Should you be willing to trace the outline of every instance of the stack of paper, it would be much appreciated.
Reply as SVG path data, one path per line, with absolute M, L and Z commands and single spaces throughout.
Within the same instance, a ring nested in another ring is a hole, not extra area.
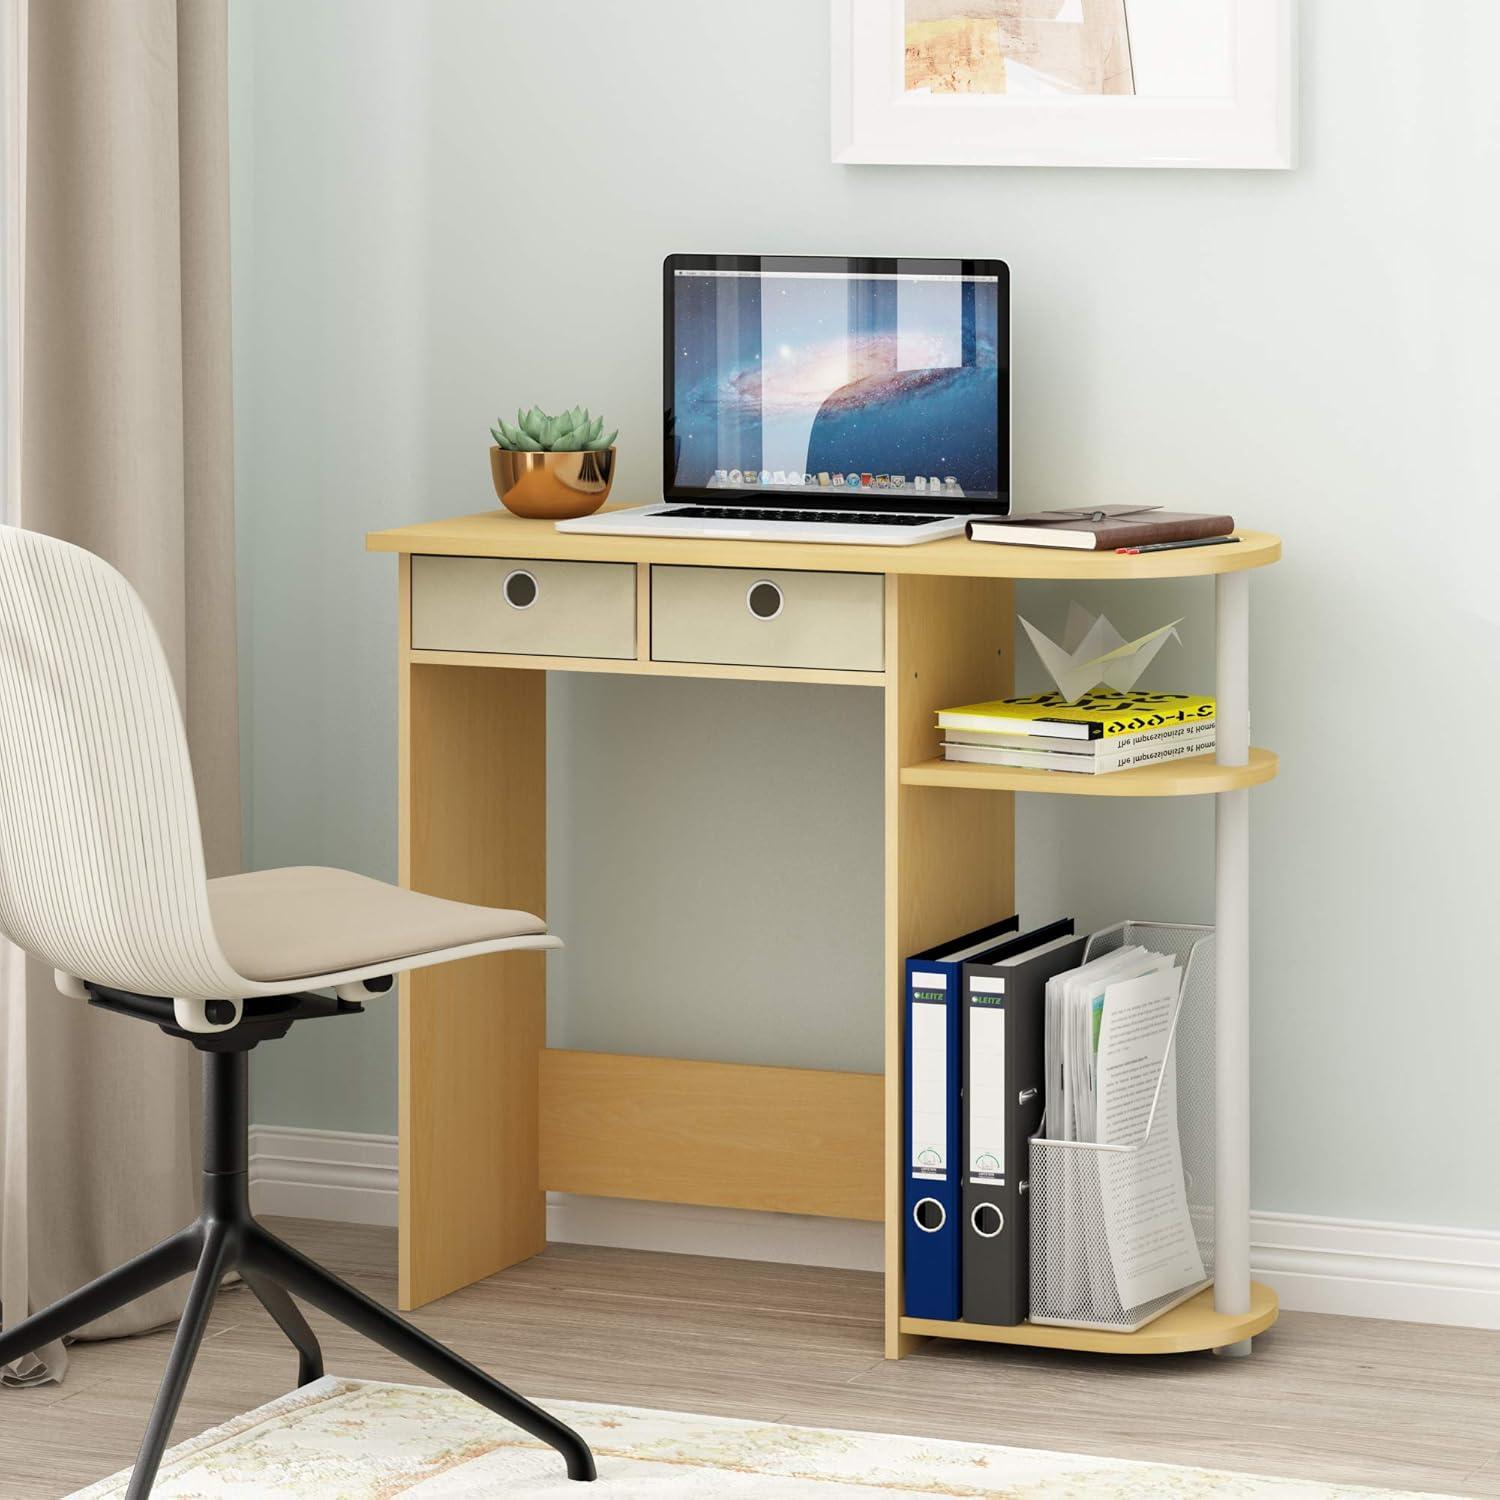
M 1205 1272 L 1187 1202 L 1176 1111 L 1176 1072 L 1170 1049 L 1182 988 L 1182 973 L 1174 958 L 1129 945 L 1048 980 L 1045 1000 L 1046 1140 L 1092 1144 L 1101 1149 L 1062 1152 L 1063 1190 L 1042 1204 L 1047 1278 L 1070 1306 L 1135 1308 L 1204 1282 Z

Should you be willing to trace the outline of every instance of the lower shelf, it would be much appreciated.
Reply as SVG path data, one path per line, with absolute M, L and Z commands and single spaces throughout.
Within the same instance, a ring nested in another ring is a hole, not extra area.
M 1220 1348 L 1240 1342 L 1264 1331 L 1276 1321 L 1279 1305 L 1275 1292 L 1260 1283 L 1251 1283 L 1251 1311 L 1240 1316 L 1216 1313 L 1211 1287 L 1137 1331 L 1128 1333 L 1035 1325 L 998 1326 L 902 1317 L 899 1324 L 902 1333 L 1098 1353 L 1143 1355 L 1180 1353 Z

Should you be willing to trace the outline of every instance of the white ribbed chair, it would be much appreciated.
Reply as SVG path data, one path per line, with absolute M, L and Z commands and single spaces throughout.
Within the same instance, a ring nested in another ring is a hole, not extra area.
M 535 915 L 439 900 L 335 869 L 297 868 L 207 880 L 186 736 L 166 659 L 144 606 L 129 584 L 99 557 L 53 538 L 0 525 L 0 934 L 55 969 L 61 995 L 156 1025 L 204 1052 L 205 1119 L 202 1215 L 195 1223 L 133 1260 L 0 1333 L 0 1366 L 35 1350 L 187 1273 L 194 1278 L 128 1489 L 127 1500 L 149 1495 L 221 1279 L 236 1270 L 299 1352 L 299 1386 L 322 1376 L 321 1352 L 291 1293 L 557 1448 L 574 1480 L 594 1479 L 593 1455 L 575 1432 L 282 1242 L 254 1220 L 248 1201 L 248 1052 L 305 1019 L 358 1014 L 365 998 L 389 991 L 397 973 L 481 954 L 561 946 Z

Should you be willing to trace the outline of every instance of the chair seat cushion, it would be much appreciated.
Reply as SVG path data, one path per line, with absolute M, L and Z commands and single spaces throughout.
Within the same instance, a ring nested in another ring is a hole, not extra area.
M 545 922 L 526 912 L 469 905 L 406 890 L 357 874 L 333 868 L 293 867 L 220 878 L 207 882 L 213 923 L 226 959 L 243 978 L 264 983 L 307 980 L 483 942 L 546 933 Z

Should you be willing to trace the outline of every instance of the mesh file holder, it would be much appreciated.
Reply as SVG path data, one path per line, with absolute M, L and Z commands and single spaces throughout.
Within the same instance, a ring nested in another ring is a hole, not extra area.
M 1215 1037 L 1214 936 L 1212 927 L 1129 921 L 1091 936 L 1084 962 L 1131 944 L 1176 957 L 1183 970 L 1182 988 L 1162 1072 L 1175 1068 L 1176 1118 L 1188 1209 L 1206 1278 L 1132 1308 L 1123 1307 L 1112 1272 L 1103 1174 L 1111 1169 L 1106 1158 L 1144 1149 L 1160 1125 L 1155 1115 L 1143 1140 L 1130 1146 L 1033 1138 L 1030 1143 L 1030 1319 L 1033 1323 L 1132 1332 L 1213 1282 L 1215 1181 L 1214 1052 Z

